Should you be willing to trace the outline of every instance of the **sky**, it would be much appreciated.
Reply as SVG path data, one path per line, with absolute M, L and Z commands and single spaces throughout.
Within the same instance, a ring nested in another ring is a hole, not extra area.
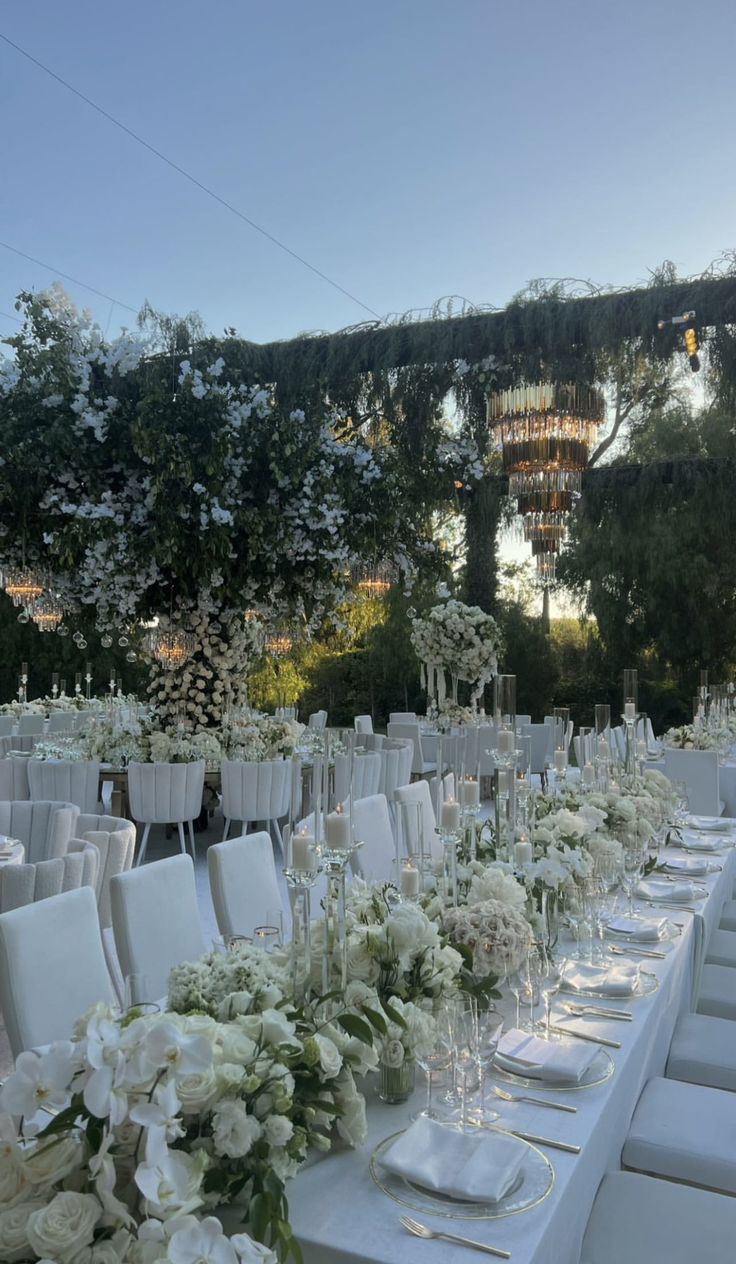
M 55 279 L 113 335 L 146 300 L 165 312 L 198 311 L 213 333 L 233 325 L 241 336 L 261 342 L 426 307 L 448 294 L 502 306 L 532 278 L 573 276 L 616 285 L 640 282 L 667 257 L 685 274 L 700 271 L 723 250 L 736 246 L 733 55 L 736 39 L 736 4 L 728 0 L 401 0 L 127 0 L 123 6 L 88 0 L 6 0 L 0 8 L 0 31 L 346 290 L 351 299 L 248 226 L 0 39 L 0 240 L 51 267 L 42 267 L 0 247 L 0 311 L 11 314 L 19 289 L 43 289 Z M 65 272 L 110 297 L 104 299 L 59 276 Z M 0 337 L 18 328 L 3 314 Z

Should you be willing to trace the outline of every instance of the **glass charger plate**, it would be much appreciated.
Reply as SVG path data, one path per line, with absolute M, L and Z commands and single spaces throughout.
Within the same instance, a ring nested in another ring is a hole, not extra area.
M 677 875 L 684 879 L 703 877 L 713 873 L 722 871 L 723 866 L 716 861 L 709 858 L 712 853 L 698 855 L 697 852 L 692 854 L 692 858 L 697 860 L 696 867 L 689 869 L 678 865 L 676 861 L 663 861 L 664 868 L 669 875 Z
M 393 1134 L 378 1144 L 369 1161 L 370 1174 L 378 1188 L 398 1204 L 422 1213 L 452 1219 L 495 1219 L 521 1213 L 539 1205 L 551 1192 L 555 1178 L 554 1169 L 550 1161 L 540 1150 L 503 1129 L 487 1128 L 488 1133 L 496 1131 L 515 1140 L 526 1152 L 519 1174 L 510 1191 L 499 1201 L 482 1203 L 462 1200 L 426 1189 L 404 1177 L 386 1170 L 381 1161 L 387 1150 L 405 1130 Z
M 652 904 L 661 904 L 665 905 L 672 903 L 685 906 L 690 905 L 696 905 L 701 901 L 707 898 L 709 893 L 707 889 L 693 889 L 693 893 L 689 898 L 682 896 L 677 896 L 674 891 L 674 883 L 672 895 L 663 891 L 660 895 L 645 892 L 641 894 L 637 893 L 636 900 L 645 901 Z
M 652 945 L 656 950 L 656 945 L 681 935 L 681 928 L 674 922 L 668 919 L 661 934 L 654 938 L 640 938 L 635 931 L 629 932 L 613 929 L 606 925 L 605 934 L 607 939 L 624 941 L 633 943 L 646 949 L 647 945 Z
M 494 1062 L 490 1073 L 495 1077 L 522 1087 L 542 1089 L 549 1091 L 575 1091 L 598 1086 L 608 1080 L 614 1072 L 614 1063 L 606 1049 L 600 1048 L 579 1081 L 548 1081 L 543 1078 L 524 1075 L 523 1071 L 515 1072 L 500 1067 Z M 571 1034 L 570 1039 L 575 1039 Z
M 629 1002 L 633 1000 L 652 995 L 658 989 L 659 981 L 657 977 L 649 972 L 641 969 L 635 986 L 631 992 L 627 994 L 620 993 L 612 994 L 608 991 L 596 990 L 592 988 L 574 988 L 568 985 L 563 977 L 560 987 L 560 991 L 573 996 L 601 999 L 612 1002 Z

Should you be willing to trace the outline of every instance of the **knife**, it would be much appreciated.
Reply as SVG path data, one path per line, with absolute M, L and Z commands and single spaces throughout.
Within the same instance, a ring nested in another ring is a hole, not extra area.
M 568 1027 L 551 1026 L 550 1030 L 558 1034 L 570 1036 L 593 1043 L 611 1048 L 620 1049 L 622 1044 L 615 1040 L 598 1036 L 593 1036 Z
M 536 1144 L 560 1150 L 575 1155 L 580 1154 L 581 1150 L 580 1146 L 533 1134 L 509 1129 L 509 1131 L 516 1137 L 532 1144 Z

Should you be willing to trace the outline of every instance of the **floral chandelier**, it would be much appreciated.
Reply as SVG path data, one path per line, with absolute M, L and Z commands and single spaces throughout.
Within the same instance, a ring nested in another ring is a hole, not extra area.
M 193 655 L 196 645 L 195 637 L 192 633 L 175 630 L 164 630 L 157 628 L 147 635 L 147 648 L 149 653 L 164 666 L 170 668 L 178 667 Z
M 488 401 L 487 416 L 493 437 L 501 449 L 504 472 L 509 476 L 509 494 L 516 499 L 518 512 L 523 520 L 524 538 L 531 543 L 539 577 L 545 584 L 554 579 L 556 558 L 566 535 L 567 521 L 581 490 L 581 481 L 605 411 L 602 391 L 572 383 L 542 383 L 526 384 L 491 395 Z
M 11 599 L 16 607 L 29 606 L 43 594 L 44 586 L 32 571 L 24 567 L 3 573 L 2 580 L 4 590 Z
M 41 632 L 56 631 L 62 623 L 64 618 L 64 608 L 58 597 L 51 593 L 47 593 L 33 601 L 27 610 L 31 618 Z

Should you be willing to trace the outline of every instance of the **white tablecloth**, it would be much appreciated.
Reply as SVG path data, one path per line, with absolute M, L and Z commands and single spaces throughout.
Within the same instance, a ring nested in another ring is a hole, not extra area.
M 665 960 L 646 961 L 643 968 L 657 975 L 660 987 L 653 996 L 630 1003 L 635 1021 L 627 1023 L 587 1019 L 574 1020 L 587 1031 L 620 1040 L 622 1049 L 609 1051 L 616 1066 L 612 1079 L 595 1088 L 558 1094 L 558 1099 L 579 1108 L 575 1116 L 526 1105 L 496 1102 L 503 1125 L 582 1145 L 582 1154 L 574 1156 L 550 1149 L 544 1151 L 553 1163 L 557 1179 L 550 1195 L 540 1206 L 522 1214 L 498 1220 L 449 1221 L 409 1212 L 435 1228 L 448 1228 L 513 1252 L 513 1264 L 575 1264 L 593 1199 L 604 1172 L 620 1168 L 621 1150 L 638 1097 L 648 1079 L 663 1073 L 677 1016 L 690 1009 L 693 979 L 699 963 L 701 935 L 695 933 L 717 924 L 723 902 L 731 896 L 736 869 L 736 853 L 732 849 L 719 859 L 724 869 L 706 879 L 710 897 L 698 915 L 669 909 L 666 915 L 683 926 L 680 938 L 671 941 Z M 336 1150 L 302 1171 L 288 1189 L 291 1221 L 304 1250 L 305 1264 L 427 1264 L 466 1263 L 472 1257 L 466 1248 L 427 1243 L 409 1235 L 399 1224 L 399 1215 L 407 1211 L 384 1195 L 374 1184 L 367 1169 L 371 1152 L 382 1139 L 408 1125 L 410 1115 L 422 1106 L 422 1076 L 413 1100 L 404 1106 L 387 1106 L 375 1100 L 368 1102 L 369 1138 L 360 1151 Z

